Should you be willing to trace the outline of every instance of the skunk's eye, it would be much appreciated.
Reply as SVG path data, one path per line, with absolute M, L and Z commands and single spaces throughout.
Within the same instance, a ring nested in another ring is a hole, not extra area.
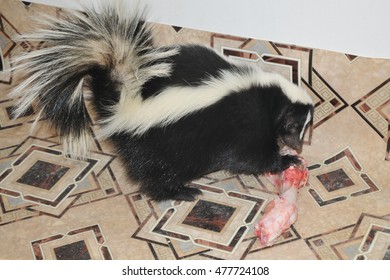
M 294 123 L 291 123 L 287 125 L 286 129 L 289 131 L 294 131 L 298 130 L 298 124 Z

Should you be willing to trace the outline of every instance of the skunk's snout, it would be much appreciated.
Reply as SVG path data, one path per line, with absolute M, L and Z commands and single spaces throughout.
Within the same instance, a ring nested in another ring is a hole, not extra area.
M 294 145 L 290 148 L 294 149 L 299 155 L 302 151 L 303 147 L 303 143 L 299 143 L 299 144 Z

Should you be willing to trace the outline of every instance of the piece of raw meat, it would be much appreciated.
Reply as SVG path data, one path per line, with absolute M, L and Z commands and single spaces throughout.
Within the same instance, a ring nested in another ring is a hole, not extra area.
M 261 244 L 267 246 L 273 245 L 277 238 L 295 222 L 297 218 L 297 199 L 298 189 L 306 184 L 308 176 L 307 162 L 301 157 L 300 158 L 303 164 L 295 166 L 290 166 L 289 168 L 278 174 L 266 174 L 267 178 L 276 186 L 279 192 L 279 196 L 270 202 L 266 207 L 263 215 L 255 227 L 255 233 L 259 238 Z M 283 150 L 284 154 L 296 154 L 296 152 L 292 150 Z

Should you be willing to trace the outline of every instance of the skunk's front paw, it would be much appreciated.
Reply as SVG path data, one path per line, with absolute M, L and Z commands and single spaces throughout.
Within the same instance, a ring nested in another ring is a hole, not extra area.
M 303 164 L 302 163 L 299 157 L 294 155 L 285 155 L 280 157 L 279 157 L 274 163 L 270 170 L 270 173 L 273 174 L 281 173 L 282 172 L 291 166 L 297 165 L 296 166 Z
M 286 156 L 282 156 L 281 169 L 280 171 L 283 171 L 291 166 L 298 166 L 302 164 L 302 162 L 300 158 L 298 156 L 294 155 L 284 155 Z

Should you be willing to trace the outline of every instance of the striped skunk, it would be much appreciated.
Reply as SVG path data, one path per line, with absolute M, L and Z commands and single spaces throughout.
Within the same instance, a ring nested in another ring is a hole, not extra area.
M 230 60 L 220 55 L 210 48 L 194 45 L 155 47 L 153 43 L 152 26 L 146 22 L 145 9 L 134 8 L 130 9 L 121 1 L 106 1 L 110 4 L 99 3 L 99 7 L 85 6 L 84 12 L 68 11 L 60 18 L 47 17 L 42 20 L 46 26 L 31 34 L 24 35 L 19 39 L 46 43 L 46 47 L 26 53 L 15 59 L 13 70 L 22 73 L 24 79 L 10 94 L 17 100 L 13 116 L 19 117 L 34 104 L 40 116 L 47 120 L 58 133 L 63 144 L 65 154 L 78 158 L 86 158 L 92 139 L 90 133 L 91 120 L 87 111 L 82 90 L 83 82 L 87 83 L 92 93 L 92 109 L 96 113 L 100 127 L 98 136 L 108 139 L 113 145 L 122 161 L 128 176 L 140 184 L 140 191 L 157 201 L 169 199 L 191 201 L 201 194 L 200 190 L 185 185 L 190 181 L 217 170 L 226 170 L 232 173 L 257 174 L 268 172 L 280 172 L 293 164 L 300 164 L 298 157 L 291 155 L 280 155 L 280 149 L 286 145 L 296 150 L 301 150 L 305 129 L 312 120 L 313 104 L 309 95 L 302 89 L 276 74 L 263 72 L 258 66 Z

